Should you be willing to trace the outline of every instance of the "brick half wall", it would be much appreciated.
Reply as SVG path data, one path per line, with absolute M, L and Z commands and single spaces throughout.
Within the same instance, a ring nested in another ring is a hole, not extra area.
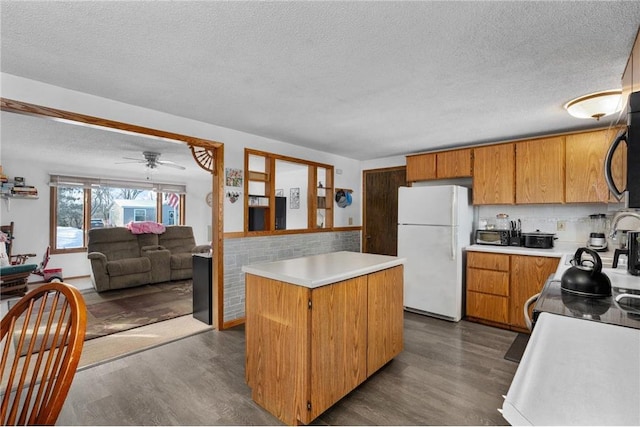
M 226 322 L 245 317 L 245 276 L 242 270 L 242 266 L 256 263 L 269 262 L 320 254 L 341 251 L 361 252 L 361 231 L 338 231 L 334 232 L 291 234 L 279 236 L 228 238 L 224 239 L 224 321 Z

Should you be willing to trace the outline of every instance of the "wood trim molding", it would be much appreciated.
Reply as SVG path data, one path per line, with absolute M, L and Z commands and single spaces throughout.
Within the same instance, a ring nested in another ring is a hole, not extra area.
M 344 227 L 334 227 L 331 231 L 339 232 L 348 231 L 362 231 L 362 226 L 346 226 Z
M 123 133 L 128 133 L 141 134 L 163 139 L 167 139 L 184 142 L 188 144 L 203 147 L 212 147 L 216 148 L 224 145 L 219 142 L 189 136 L 121 122 L 57 109 L 28 103 L 5 98 L 0 98 L 0 107 L 2 111 L 6 111 L 39 117 L 45 117 L 64 122 L 69 122 L 73 124 L 119 131 Z
M 223 327 L 223 329 L 228 329 L 245 323 L 246 319 L 245 317 L 241 317 L 233 320 L 224 322 Z
M 213 258 L 213 284 L 213 316 L 214 328 L 221 330 L 225 328 L 224 317 L 224 246 L 223 217 L 224 195 L 224 144 L 219 142 L 127 123 L 62 110 L 0 97 L 0 109 L 4 111 L 64 122 L 76 125 L 99 128 L 128 134 L 132 133 L 165 140 L 171 140 L 186 143 L 189 147 L 196 146 L 210 150 L 215 161 L 211 169 L 212 179 L 212 190 L 214 197 L 211 213 Z M 184 218 L 184 214 L 180 215 Z

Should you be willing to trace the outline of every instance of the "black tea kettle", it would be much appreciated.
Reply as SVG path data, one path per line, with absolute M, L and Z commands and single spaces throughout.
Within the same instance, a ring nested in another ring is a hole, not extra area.
M 596 251 L 583 247 L 577 250 L 571 262 L 572 266 L 563 273 L 561 280 L 561 290 L 571 294 L 592 297 L 606 297 L 612 295 L 611 286 L 611 282 L 608 276 L 602 272 L 602 262 L 600 257 Z M 593 258 L 592 266 L 587 264 L 591 262 L 588 260 L 583 261 L 582 256 L 585 252 Z

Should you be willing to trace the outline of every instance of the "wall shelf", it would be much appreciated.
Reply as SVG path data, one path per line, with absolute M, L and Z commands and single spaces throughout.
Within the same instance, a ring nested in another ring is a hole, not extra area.
M 26 195 L 6 194 L 2 194 L 0 197 L 2 197 L 4 199 L 38 199 L 39 197 L 40 196 L 34 195 Z

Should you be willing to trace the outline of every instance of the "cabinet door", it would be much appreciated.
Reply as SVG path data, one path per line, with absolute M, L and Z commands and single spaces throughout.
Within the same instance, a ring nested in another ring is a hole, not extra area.
M 472 175 L 472 149 L 463 149 L 461 150 L 455 150 L 436 153 L 436 158 L 437 178 L 440 179 L 448 178 L 469 177 Z
M 511 268 L 509 308 L 510 315 L 509 320 L 511 326 L 523 330 L 527 330 L 523 310 L 525 302 L 532 296 L 540 292 L 548 277 L 556 271 L 559 262 L 559 258 L 540 257 L 530 256 L 521 256 L 511 255 Z
M 367 276 L 361 276 L 356 278 L 317 288 L 312 290 L 311 327 L 311 380 L 310 384 L 311 398 L 311 411 L 305 409 L 302 421 L 307 424 L 352 390 L 366 379 L 367 361 Z M 290 372 L 282 371 L 283 376 L 292 376 Z
M 604 159 L 609 146 L 613 138 L 612 132 L 604 130 L 600 131 L 575 134 L 566 136 L 566 203 L 587 202 L 607 202 L 609 198 L 609 191 L 604 176 Z
M 521 204 L 548 203 L 564 203 L 565 153 L 565 137 L 554 137 L 529 141 L 516 142 L 516 203 Z
M 513 204 L 515 200 L 515 145 L 512 143 L 495 145 L 474 148 L 473 185 L 473 204 L 477 205 L 490 204 Z
M 309 388 L 309 321 L 310 312 L 308 305 L 310 294 L 309 289 L 253 275 L 246 274 L 246 330 L 245 373 L 247 383 L 252 390 L 252 399 L 286 424 L 294 425 L 298 414 L 307 414 L 307 403 Z
M 425 154 L 410 156 L 406 156 L 406 178 L 407 182 L 411 182 L 425 180 L 437 179 L 436 170 L 436 153 L 431 153 L 429 154 Z
M 393 268 L 374 273 L 368 275 L 368 325 L 367 376 L 371 375 L 389 361 L 401 352 L 403 348 L 403 266 Z

